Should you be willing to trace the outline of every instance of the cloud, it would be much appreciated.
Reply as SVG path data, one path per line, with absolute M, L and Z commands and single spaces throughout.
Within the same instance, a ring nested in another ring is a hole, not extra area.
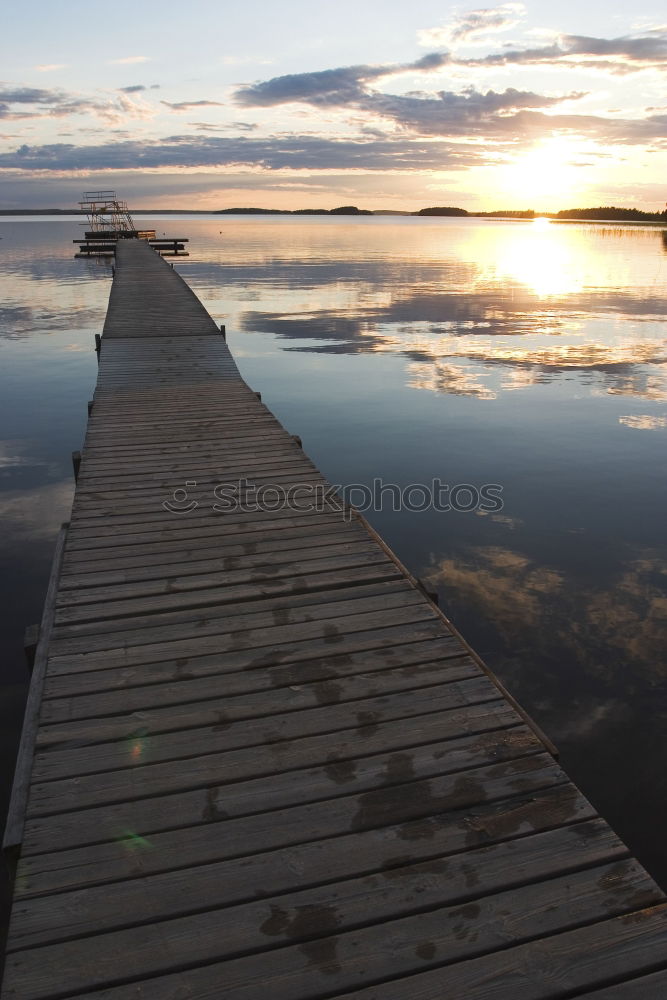
M 562 102 L 580 99 L 584 95 L 580 92 L 556 96 L 549 96 L 508 88 L 503 93 L 490 90 L 485 93 L 469 88 L 460 94 L 442 90 L 434 96 L 390 95 L 377 93 L 366 95 L 359 103 L 365 110 L 392 120 L 401 126 L 423 135 L 448 136 L 480 134 L 484 135 L 513 134 L 520 132 L 517 121 L 518 113 L 526 109 L 550 108 Z M 540 127 L 553 127 L 551 116 L 546 124 L 541 114 L 538 119 Z M 531 128 L 531 118 L 524 117 L 521 125 Z
M 619 416 L 619 423 L 633 429 L 657 430 L 667 427 L 667 416 L 643 415 L 626 415 L 624 416 Z
M 147 90 L 147 86 L 139 84 L 137 85 L 132 85 L 120 88 L 118 89 L 124 93 L 129 94 L 141 92 Z
M 4 103 L 47 104 L 64 98 L 64 92 L 56 90 L 48 90 L 39 88 L 23 87 L 16 87 L 12 88 L 0 87 L 0 102 Z
M 371 81 L 408 72 L 431 72 L 449 63 L 449 56 L 445 53 L 431 53 L 412 63 L 401 64 L 359 65 L 281 76 L 239 88 L 235 93 L 235 100 L 240 105 L 256 107 L 268 107 L 294 102 L 305 102 L 316 106 L 329 105 L 343 106 L 360 99 L 367 93 L 365 85 Z
M 258 127 L 257 123 L 233 122 L 225 124 L 217 124 L 200 121 L 190 121 L 186 124 L 200 131 L 220 131 L 243 132 L 249 132 L 256 131 Z
M 158 141 L 115 142 L 94 146 L 80 146 L 62 143 L 37 146 L 22 145 L 15 152 L 0 154 L 0 169 L 37 170 L 101 170 L 173 167 L 230 166 L 247 165 L 269 169 L 345 169 L 371 170 L 459 169 L 479 162 L 479 151 L 429 141 L 385 139 L 332 139 L 313 136 L 284 136 L 264 138 L 234 137 L 203 137 L 186 135 L 168 137 Z
M 26 87 L 0 87 L 0 119 L 9 120 L 20 120 L 40 118 L 62 118 L 72 115 L 91 114 L 114 124 L 126 118 L 150 118 L 154 112 L 146 103 L 131 98 L 130 94 L 135 92 L 136 88 L 121 88 L 117 97 L 106 100 L 92 99 L 69 93 L 60 89 L 49 89 Z
M 44 64 L 33 67 L 38 72 L 48 72 L 61 70 L 67 68 L 67 64 Z
M 160 103 L 177 112 L 189 110 L 193 108 L 204 107 L 209 107 L 216 106 L 221 107 L 225 106 L 221 102 L 208 100 L 188 101 L 173 103 L 162 100 Z
M 456 18 L 451 22 L 438 27 L 419 30 L 417 34 L 419 44 L 426 46 L 455 45 L 459 43 L 466 43 L 483 35 L 504 31 L 516 25 L 525 15 L 525 6 L 521 3 L 507 3 L 494 8 L 487 8 L 470 11 Z
M 610 39 L 588 36 L 563 34 L 551 44 L 535 48 L 513 49 L 476 59 L 457 60 L 458 65 L 472 67 L 518 65 L 558 65 L 602 69 L 615 75 L 623 75 L 649 68 L 663 69 L 667 67 L 667 33 L 655 32 L 648 36 L 626 36 Z
M 138 64 L 150 61 L 149 57 L 141 55 L 136 56 L 131 56 L 108 60 L 108 64 L 113 65 L 121 65 Z
M 124 93 L 114 100 L 101 101 L 73 95 L 59 89 L 48 90 L 40 88 L 22 87 L 0 87 L 0 119 L 11 120 L 19 120 L 35 118 L 60 118 L 72 115 L 90 113 L 107 120 L 116 121 L 124 116 L 139 117 L 146 117 L 148 110 L 146 106 L 135 103 Z
M 361 65 L 278 77 L 249 86 L 239 88 L 234 95 L 235 102 L 246 107 L 270 107 L 293 103 L 298 103 L 316 107 L 336 107 L 387 119 L 400 127 L 421 135 L 451 137 L 465 134 L 486 136 L 503 135 L 514 137 L 524 129 L 529 137 L 537 131 L 559 127 L 553 116 L 515 119 L 519 112 L 551 108 L 561 103 L 580 99 L 586 95 L 582 92 L 548 95 L 508 88 L 501 92 L 490 90 L 482 92 L 470 87 L 459 93 L 444 90 L 433 93 L 415 92 L 404 94 L 392 94 L 370 88 L 369 84 L 376 80 L 408 71 L 431 72 L 449 63 L 449 55 L 440 53 L 431 53 L 414 63 L 373 66 Z M 577 127 L 567 123 L 562 126 L 567 130 Z
M 355 66 L 279 77 L 238 89 L 234 95 L 235 102 L 247 107 L 266 107 L 294 103 L 315 107 L 335 107 L 390 121 L 395 125 L 416 135 L 450 137 L 466 136 L 528 145 L 538 136 L 560 132 L 587 136 L 605 144 L 667 143 L 667 115 L 659 114 L 641 118 L 625 119 L 592 115 L 543 113 L 559 104 L 578 100 L 589 95 L 582 91 L 550 95 L 508 88 L 504 91 L 479 91 L 470 87 L 459 93 L 449 92 L 394 94 L 369 88 L 371 81 L 419 68 L 427 72 L 452 62 L 448 54 L 432 53 L 415 63 L 374 66 Z M 558 44 L 547 47 L 490 56 L 480 60 L 459 60 L 456 65 L 477 66 L 491 64 L 495 61 L 560 59 L 564 51 Z M 582 51 L 596 47 L 580 38 L 577 43 Z M 622 50 L 620 45 L 609 41 L 608 49 Z M 370 127 L 367 116 L 364 127 Z

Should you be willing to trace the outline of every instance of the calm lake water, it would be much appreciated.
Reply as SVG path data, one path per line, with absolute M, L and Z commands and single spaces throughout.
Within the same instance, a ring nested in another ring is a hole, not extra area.
M 667 235 L 656 228 L 442 219 L 377 218 L 197 217 L 155 219 L 157 232 L 191 237 L 191 257 L 175 265 L 226 331 L 242 374 L 330 479 L 338 484 L 442 484 L 501 485 L 503 508 L 496 512 L 379 509 L 366 514 L 408 567 L 439 590 L 440 604 L 462 633 L 560 749 L 564 767 L 654 875 L 667 886 L 667 670 L 667 539 L 665 529 L 667 417 Z M 80 233 L 79 220 L 0 219 L 0 355 L 1 361 L 0 504 L 4 529 L 0 573 L 2 632 L 2 795 L 6 805 L 26 689 L 22 644 L 23 627 L 39 620 L 57 528 L 68 516 L 73 489 L 70 452 L 80 447 L 96 374 L 93 334 L 101 331 L 110 285 L 109 263 L 73 260 L 72 239 Z

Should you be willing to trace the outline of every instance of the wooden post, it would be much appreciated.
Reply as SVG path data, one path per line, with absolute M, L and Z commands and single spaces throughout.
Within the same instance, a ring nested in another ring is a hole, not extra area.
M 101 335 L 97 334 L 95 334 L 95 350 L 98 354 L 98 357 L 101 350 Z
M 226 339 L 226 328 L 225 324 L 220 324 L 220 332 L 222 335 L 223 339 L 227 340 Z
M 79 471 L 81 463 L 81 451 L 72 451 L 72 462 L 75 481 L 79 481 L 78 480 Z
M 292 435 L 292 440 L 296 443 L 298 447 L 302 448 L 303 447 L 302 443 L 302 439 L 297 435 Z
M 432 589 L 419 578 L 416 578 L 417 585 L 419 589 L 436 607 L 439 606 L 439 598 L 437 590 Z
M 254 393 L 258 400 L 261 402 L 262 397 L 260 392 L 256 392 Z
M 89 416 L 90 416 L 92 412 L 94 405 L 94 400 L 89 400 L 87 404 L 88 417 Z
M 39 637 L 40 628 L 39 624 L 34 624 L 27 627 L 24 634 L 24 651 L 29 673 L 32 674 Z

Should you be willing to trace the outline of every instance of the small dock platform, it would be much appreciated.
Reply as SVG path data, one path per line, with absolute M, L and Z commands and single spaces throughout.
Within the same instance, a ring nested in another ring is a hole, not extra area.
M 99 354 L 99 375 L 81 458 L 71 521 L 62 529 L 41 627 L 5 845 L 17 865 L 2 997 L 8 1000 L 492 1000 L 657 1000 L 667 995 L 667 899 L 558 764 L 553 749 L 359 514 L 346 508 L 295 440 L 241 378 L 221 332 L 183 280 L 144 240 L 118 241 L 115 276 Z
M 79 252 L 74 254 L 75 258 L 84 259 L 94 257 L 111 257 L 115 256 L 118 238 L 108 234 L 86 234 L 86 238 L 73 240 L 79 247 Z M 142 239 L 146 242 L 163 257 L 184 257 L 189 256 L 189 252 L 185 250 L 185 244 L 189 242 L 189 238 L 183 237 L 156 237 L 152 231 L 143 235 L 139 234 L 138 238 Z

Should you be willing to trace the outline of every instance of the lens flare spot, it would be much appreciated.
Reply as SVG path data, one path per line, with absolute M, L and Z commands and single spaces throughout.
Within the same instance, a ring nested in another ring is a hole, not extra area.
M 117 838 L 118 842 L 130 850 L 135 850 L 151 848 L 153 846 L 150 840 L 132 831 L 128 830 L 124 832 Z

